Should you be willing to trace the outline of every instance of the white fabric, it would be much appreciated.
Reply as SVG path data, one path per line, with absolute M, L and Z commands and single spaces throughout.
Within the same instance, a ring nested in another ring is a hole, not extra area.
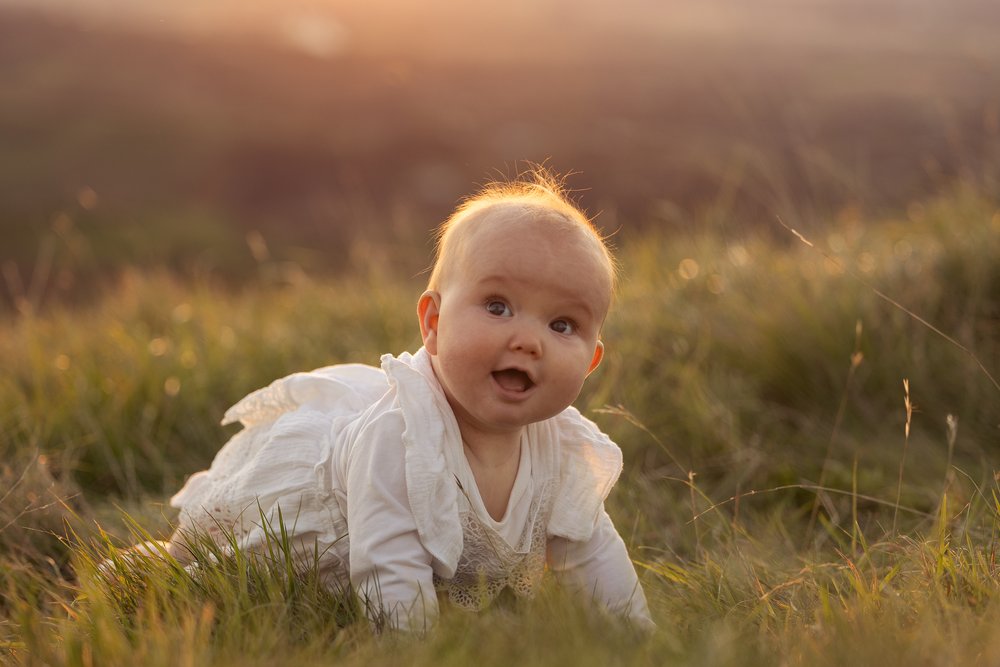
M 650 630 L 655 627 L 650 617 L 644 595 L 622 539 L 614 527 L 609 515 L 603 510 L 590 540 L 581 542 L 558 538 L 551 539 L 548 546 L 548 558 L 550 566 L 559 581 L 585 598 L 594 600 L 613 613 L 628 617 L 633 624 L 644 630 Z
M 421 631 L 436 618 L 439 594 L 466 608 L 486 606 L 505 586 L 521 597 L 533 595 L 547 560 L 567 583 L 644 626 L 650 623 L 645 600 L 625 547 L 604 511 L 603 502 L 621 471 L 621 450 L 572 406 L 552 419 L 527 426 L 522 441 L 521 461 L 505 516 L 496 522 L 486 511 L 465 456 L 457 423 L 434 375 L 427 352 L 422 349 L 415 355 L 383 356 L 381 369 L 352 363 L 291 375 L 247 396 L 226 413 L 224 423 L 239 421 L 246 427 L 219 451 L 209 470 L 194 474 L 170 502 L 180 509 L 179 535 L 197 528 L 221 540 L 230 531 L 244 550 L 264 545 L 267 531 L 277 532 L 280 517 L 305 561 L 320 553 L 319 566 L 332 585 L 351 584 L 372 610 L 384 609 L 392 626 Z

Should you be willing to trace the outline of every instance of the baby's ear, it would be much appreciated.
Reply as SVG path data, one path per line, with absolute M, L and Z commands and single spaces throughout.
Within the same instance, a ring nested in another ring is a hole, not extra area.
M 602 341 L 598 340 L 595 349 L 591 363 L 587 373 L 588 375 L 594 371 L 598 367 L 602 360 L 604 355 L 604 346 Z
M 418 316 L 423 345 L 432 356 L 437 354 L 437 333 L 441 298 L 439 292 L 432 290 L 423 292 L 418 302 Z

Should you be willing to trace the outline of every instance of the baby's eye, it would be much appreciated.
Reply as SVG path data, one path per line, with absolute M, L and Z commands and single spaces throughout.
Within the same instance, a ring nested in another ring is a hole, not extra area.
M 564 319 L 559 319 L 554 321 L 550 324 L 550 328 L 554 331 L 561 334 L 568 335 L 574 333 L 576 329 L 575 325 L 572 321 Z
M 493 299 L 487 302 L 486 307 L 487 311 L 492 315 L 500 317 L 510 317 L 512 313 L 508 305 L 504 301 Z

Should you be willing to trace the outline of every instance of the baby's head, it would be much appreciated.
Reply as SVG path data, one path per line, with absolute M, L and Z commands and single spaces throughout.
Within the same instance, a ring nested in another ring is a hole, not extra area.
M 465 202 L 440 228 L 437 256 L 427 288 L 418 305 L 422 337 L 437 376 L 464 432 L 467 428 L 490 431 L 511 430 L 556 415 L 576 399 L 587 375 L 600 363 L 604 350 L 598 336 L 614 290 L 615 266 L 607 245 L 587 217 L 566 197 L 558 181 L 546 172 L 537 169 L 530 180 L 492 185 Z
M 585 214 L 568 198 L 560 180 L 546 170 L 536 169 L 530 173 L 530 179 L 490 183 L 475 195 L 465 200 L 438 229 L 435 260 L 428 283 L 428 290 L 438 290 L 445 275 L 461 259 L 467 256 L 466 242 L 475 231 L 491 225 L 500 225 L 505 221 L 528 221 L 532 224 L 547 225 L 571 234 L 578 234 L 591 244 L 602 261 L 601 272 L 606 274 L 609 281 L 609 297 L 614 288 L 616 273 L 615 262 L 604 238 Z

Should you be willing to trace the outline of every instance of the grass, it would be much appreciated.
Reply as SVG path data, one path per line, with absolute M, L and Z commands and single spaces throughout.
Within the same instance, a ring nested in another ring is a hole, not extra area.
M 247 392 L 291 371 L 344 361 L 376 363 L 380 353 L 417 347 L 413 309 L 424 277 L 392 271 L 392 257 L 369 253 L 342 279 L 315 279 L 261 259 L 257 278 L 237 290 L 148 268 L 129 270 L 87 303 L 23 302 L 0 326 L 0 663 L 57 665 L 337 664 L 687 664 L 696 665 L 989 664 L 998 651 L 1000 490 L 995 479 L 1000 394 L 988 376 L 1000 367 L 1000 215 L 996 201 L 967 187 L 926 202 L 897 219 L 844 218 L 817 229 L 800 229 L 818 248 L 788 237 L 736 235 L 714 223 L 662 236 L 651 230 L 620 239 L 625 279 L 605 332 L 609 355 L 578 402 L 624 449 L 627 469 L 607 505 L 637 562 L 659 630 L 642 638 L 548 586 L 535 601 L 471 616 L 446 610 L 436 631 L 425 639 L 373 637 L 356 601 L 320 586 L 314 573 L 289 569 L 282 535 L 266 555 L 205 553 L 216 565 L 189 571 L 162 557 L 122 562 L 115 578 L 99 577 L 96 565 L 123 545 L 167 535 L 172 516 L 162 503 L 188 474 L 207 465 L 230 431 L 216 425 L 225 408 Z M 951 343 L 872 291 L 876 288 L 955 339 Z

